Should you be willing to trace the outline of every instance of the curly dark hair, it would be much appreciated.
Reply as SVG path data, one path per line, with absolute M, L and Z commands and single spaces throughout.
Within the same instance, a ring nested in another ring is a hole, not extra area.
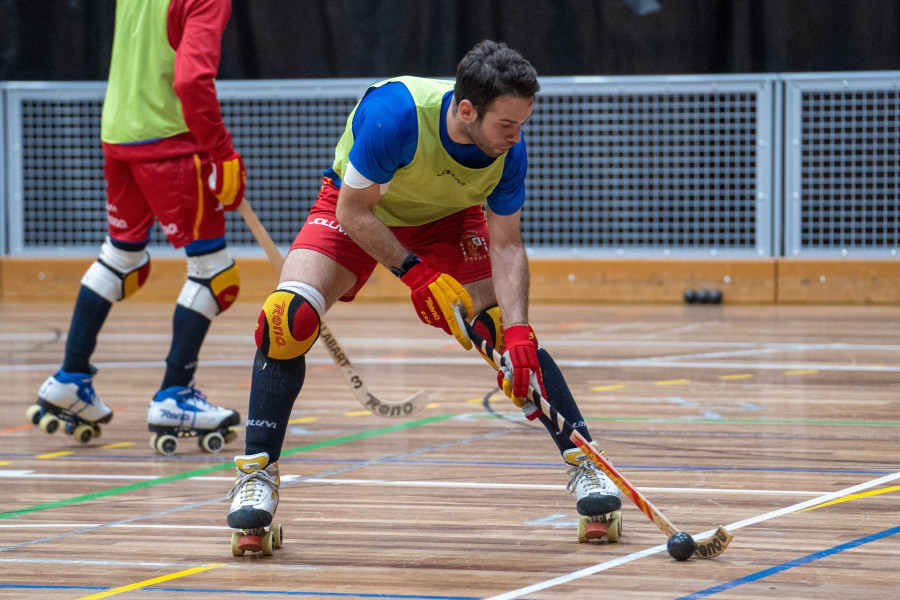
M 471 49 L 458 64 L 454 92 L 457 104 L 464 99 L 469 100 L 477 111 L 480 119 L 484 115 L 484 111 L 498 96 L 507 95 L 528 98 L 535 96 L 540 89 L 535 68 L 519 53 L 505 44 L 489 40 L 484 40 Z

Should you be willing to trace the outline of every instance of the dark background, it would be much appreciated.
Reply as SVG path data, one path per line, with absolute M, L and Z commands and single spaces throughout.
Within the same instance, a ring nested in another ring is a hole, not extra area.
M 220 79 L 384 77 L 396 75 L 452 76 L 460 56 L 484 37 L 503 41 L 522 52 L 542 75 L 610 75 L 713 74 L 900 69 L 900 0 L 233 0 L 232 16 L 224 39 Z M 115 0 L 0 0 L 0 80 L 104 80 L 107 74 L 115 8 Z

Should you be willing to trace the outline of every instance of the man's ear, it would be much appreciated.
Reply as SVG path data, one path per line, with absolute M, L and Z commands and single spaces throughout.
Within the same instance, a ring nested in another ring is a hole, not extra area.
M 478 117 L 478 112 L 470 100 L 465 99 L 460 101 L 458 107 L 458 112 L 461 119 L 467 123 L 474 123 Z

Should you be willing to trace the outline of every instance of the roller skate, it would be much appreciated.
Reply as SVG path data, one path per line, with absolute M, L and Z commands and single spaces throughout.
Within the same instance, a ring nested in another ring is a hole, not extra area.
M 112 417 L 112 410 L 98 398 L 92 385 L 92 374 L 72 373 L 59 370 L 45 381 L 39 390 L 37 402 L 26 410 L 26 419 L 47 433 L 55 433 L 62 424 L 65 432 L 73 436 L 79 443 L 86 444 L 92 439 L 101 435 L 100 424 L 108 423 Z
M 213 405 L 208 402 L 205 395 L 190 384 L 189 386 L 178 386 L 167 388 L 156 393 L 148 411 L 148 430 L 153 432 L 150 442 L 152 448 L 163 455 L 173 455 L 177 450 L 179 445 L 178 438 L 197 437 L 200 449 L 212 453 L 219 452 L 225 444 L 237 438 L 240 416 L 236 411 Z
M 576 508 L 580 516 L 578 530 L 578 540 L 582 543 L 605 538 L 611 544 L 619 541 L 622 530 L 620 489 L 579 449 L 575 448 L 564 452 L 564 458 L 568 465 L 567 472 L 570 478 L 567 488 L 568 493 L 575 493 L 577 499 Z M 592 442 L 591 445 L 597 448 L 596 444 Z
M 232 555 L 243 556 L 245 552 L 261 552 L 266 556 L 272 555 L 274 550 L 282 547 L 282 528 L 280 524 L 271 524 L 278 502 L 278 492 L 280 481 L 277 461 L 268 465 L 268 453 L 260 453 L 253 455 L 236 456 L 234 460 L 237 467 L 237 476 L 234 486 L 227 496 L 233 498 L 227 521 L 229 527 L 240 530 L 232 533 Z

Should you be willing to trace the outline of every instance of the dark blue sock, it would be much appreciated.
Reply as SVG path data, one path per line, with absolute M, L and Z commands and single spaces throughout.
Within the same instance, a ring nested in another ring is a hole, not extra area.
M 62 370 L 73 373 L 90 373 L 90 358 L 96 346 L 97 338 L 113 304 L 85 286 L 81 286 L 75 305 L 66 342 L 65 354 Z
M 270 461 L 275 462 L 280 456 L 293 406 L 304 382 L 306 369 L 305 356 L 287 360 L 276 360 L 265 357 L 261 352 L 257 351 L 253 367 L 248 416 L 246 424 L 246 433 L 245 450 L 248 455 L 264 452 L 268 453 Z
M 548 352 L 542 348 L 537 351 L 548 402 L 590 442 L 591 438 L 576 402 L 560 370 Z M 556 424 L 541 413 L 539 420 L 551 434 L 561 453 L 576 446 L 566 435 L 559 432 Z
M 175 386 L 188 386 L 193 379 L 196 370 L 199 353 L 211 322 L 208 318 L 197 312 L 177 304 L 173 316 L 173 329 L 172 340 L 169 353 L 166 359 L 166 370 L 160 389 L 164 389 Z

